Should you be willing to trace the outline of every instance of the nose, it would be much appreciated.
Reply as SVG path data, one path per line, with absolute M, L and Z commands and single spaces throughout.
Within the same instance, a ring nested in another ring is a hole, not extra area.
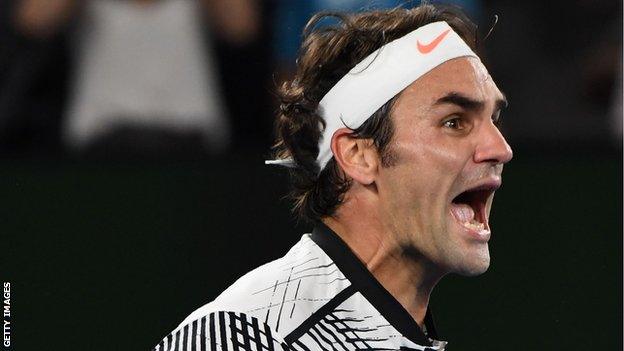
M 489 162 L 499 164 L 503 164 L 509 162 L 513 156 L 513 151 L 500 131 L 492 122 L 483 124 L 481 135 L 479 136 L 478 145 L 475 152 L 474 159 L 476 163 L 485 162 Z

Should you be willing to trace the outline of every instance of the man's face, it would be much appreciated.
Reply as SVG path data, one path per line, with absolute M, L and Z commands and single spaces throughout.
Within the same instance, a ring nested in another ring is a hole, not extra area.
M 501 108 L 505 105 L 504 97 L 497 87 L 480 61 L 474 58 L 457 58 L 444 63 L 420 78 L 403 91 L 395 102 L 391 115 L 394 125 L 394 135 L 389 147 L 395 159 L 393 166 L 381 168 L 376 184 L 380 197 L 383 217 L 388 219 L 387 224 L 406 254 L 424 262 L 443 273 L 454 272 L 466 275 L 477 275 L 487 270 L 490 260 L 488 246 L 490 231 L 488 220 L 494 192 L 500 185 L 503 165 L 512 158 L 512 151 L 496 125 Z

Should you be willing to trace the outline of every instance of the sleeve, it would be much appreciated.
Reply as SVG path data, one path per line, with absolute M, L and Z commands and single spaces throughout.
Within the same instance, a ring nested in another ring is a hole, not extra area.
M 231 350 L 250 351 L 285 351 L 290 349 L 280 336 L 271 329 L 271 327 L 255 318 L 239 312 L 217 311 L 179 327 L 161 341 L 151 351 L 227 351 Z

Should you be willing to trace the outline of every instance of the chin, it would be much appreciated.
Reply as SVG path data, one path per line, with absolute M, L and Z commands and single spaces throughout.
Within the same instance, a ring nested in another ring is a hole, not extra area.
M 464 258 L 463 262 L 460 263 L 455 271 L 455 273 L 468 277 L 477 276 L 484 273 L 488 270 L 490 263 L 490 259 L 489 252 L 486 247 L 485 252 L 481 252 Z

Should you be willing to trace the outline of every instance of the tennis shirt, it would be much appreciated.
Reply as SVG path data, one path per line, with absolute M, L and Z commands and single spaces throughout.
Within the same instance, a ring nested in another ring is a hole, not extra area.
M 379 350 L 444 350 L 446 342 L 438 340 L 432 317 L 428 310 L 425 319 L 425 327 L 421 329 L 399 302 L 380 284 L 337 234 L 321 223 L 309 234 L 304 235 L 283 257 L 259 267 L 243 276 L 213 301 L 196 310 L 156 346 L 152 351 L 175 350 L 220 350 Z

